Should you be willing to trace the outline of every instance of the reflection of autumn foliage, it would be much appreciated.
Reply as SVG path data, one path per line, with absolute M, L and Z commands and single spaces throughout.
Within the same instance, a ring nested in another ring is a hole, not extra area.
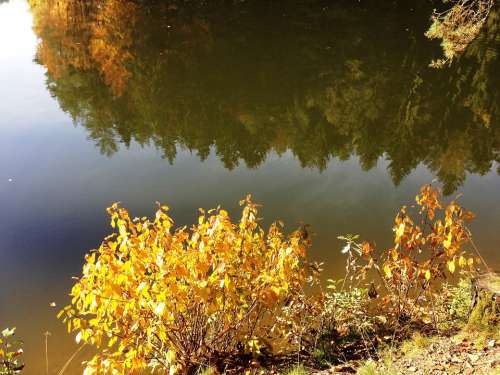
M 132 32 L 134 27 L 136 11 L 134 3 L 128 2 L 110 0 L 112 1 L 106 1 L 98 13 L 94 24 L 93 33 L 90 43 L 90 52 L 92 57 L 98 65 L 106 83 L 110 86 L 115 94 L 120 94 L 123 90 L 127 79 L 129 78 L 130 74 L 126 67 L 127 61 L 132 57 L 128 49 L 132 43 Z
M 79 1 L 32 0 L 31 5 L 34 15 L 34 30 L 41 38 L 37 54 L 38 60 L 46 66 L 50 75 L 56 78 L 61 77 L 66 69 L 87 70 L 96 66 L 102 75 L 106 84 L 109 85 L 115 95 L 120 95 L 130 74 L 127 68 L 127 62 L 132 58 L 129 49 L 132 43 L 132 34 L 137 15 L 136 8 L 133 2 L 111 0 L 98 3 L 93 2 Z
M 40 39 L 37 54 L 37 59 L 45 65 L 50 75 L 57 79 L 62 76 L 64 71 L 69 67 L 80 70 L 86 70 L 90 68 L 92 64 L 86 47 L 84 43 L 89 34 L 90 24 L 86 22 L 81 22 L 86 16 L 88 12 L 86 3 L 82 2 L 61 1 L 51 0 L 46 1 L 42 0 L 32 0 L 30 3 L 34 17 L 34 30 Z
M 132 140 L 142 145 L 152 144 L 161 150 L 166 159 L 173 162 L 179 146 L 195 151 L 201 159 L 206 159 L 212 150 L 229 170 L 244 161 L 249 167 L 259 166 L 272 150 L 279 154 L 290 150 L 304 167 L 325 168 L 333 158 L 344 160 L 356 154 L 364 169 L 371 169 L 381 157 L 389 161 L 389 172 L 395 184 L 401 181 L 422 162 L 443 182 L 445 192 L 450 193 L 463 183 L 468 173 L 487 173 L 499 160 L 500 141 L 498 53 L 494 48 L 498 35 L 498 11 L 493 9 L 480 35 L 448 70 L 429 69 L 427 64 L 434 52 L 421 47 L 430 45 L 423 34 L 430 9 L 416 7 L 410 18 L 406 4 L 381 9 L 347 1 L 325 9 L 298 1 L 283 15 L 283 5 L 257 0 L 230 5 L 171 4 L 154 2 L 102 1 L 89 1 L 78 7 L 75 2 L 49 7 L 50 1 L 39 4 L 32 0 L 36 32 L 40 39 L 39 59 L 48 69 L 48 89 L 76 122 L 84 126 L 105 155 L 112 155 L 122 143 L 128 146 Z M 412 23 L 416 24 L 402 36 L 401 29 Z

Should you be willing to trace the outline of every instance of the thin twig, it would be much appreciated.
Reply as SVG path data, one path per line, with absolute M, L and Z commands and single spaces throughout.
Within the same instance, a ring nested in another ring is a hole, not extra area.
M 49 367 L 48 350 L 48 336 L 50 336 L 51 335 L 49 331 L 47 331 L 44 333 L 45 339 L 45 353 L 46 375 L 50 374 L 49 373 Z
M 58 373 L 57 375 L 62 375 L 66 370 L 72 361 L 76 356 L 87 344 L 88 343 L 83 343 L 69 358 Z

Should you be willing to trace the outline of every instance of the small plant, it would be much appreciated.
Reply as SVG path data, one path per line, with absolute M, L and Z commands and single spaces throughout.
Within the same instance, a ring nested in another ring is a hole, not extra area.
M 445 284 L 443 288 L 446 301 L 444 305 L 447 309 L 444 315 L 449 319 L 457 321 L 462 324 L 468 321 L 472 298 L 472 287 L 470 279 L 461 278 L 456 286 Z
M 308 354 L 319 366 L 328 366 L 331 362 L 336 360 L 335 356 L 341 351 L 344 345 L 357 344 L 357 351 L 367 352 L 373 349 L 373 334 L 378 327 L 381 317 L 373 314 L 369 310 L 370 300 L 367 289 L 354 287 L 342 288 L 342 281 L 328 280 L 328 286 L 326 290 L 304 298 L 284 307 L 282 316 L 277 319 L 286 335 L 288 341 L 296 346 L 296 351 Z
M 411 339 L 404 341 L 401 345 L 400 351 L 407 356 L 410 356 L 421 351 L 422 350 L 427 348 L 432 342 L 432 337 L 424 335 L 417 331 L 412 335 Z
M 305 256 L 310 243 L 304 230 L 298 230 L 285 237 L 281 230 L 282 223 L 272 224 L 267 234 L 258 224 L 257 207 L 248 196 L 240 205 L 244 205 L 240 222 L 232 223 L 227 212 L 220 208 L 206 212 L 202 210 L 197 223 L 189 230 L 184 227 L 173 230 L 173 220 L 167 215 L 167 206 L 160 206 L 153 221 L 146 219 L 131 219 L 126 209 L 114 204 L 108 211 L 111 216 L 111 225 L 119 232 L 106 238 L 99 248 L 87 255 L 82 275 L 71 291 L 72 303 L 61 311 L 60 315 L 75 334 L 77 342 L 83 341 L 101 348 L 100 352 L 86 364 L 85 375 L 108 373 L 129 373 L 147 368 L 176 373 L 186 373 L 209 363 L 215 357 L 239 352 L 258 353 L 263 350 L 273 350 L 274 342 L 281 341 L 280 350 L 286 350 L 290 343 L 288 332 L 279 319 L 284 308 L 304 299 L 302 287 L 306 279 Z
M 439 287 L 439 293 L 433 294 L 432 309 L 432 315 L 434 327 L 440 331 L 445 332 L 455 331 L 461 328 L 466 324 L 469 317 L 472 299 L 472 288 L 470 278 L 461 278 L 457 284 L 445 282 Z
M 372 336 L 380 322 L 378 316 L 369 310 L 371 300 L 368 294 L 368 289 L 356 287 L 345 288 L 339 285 L 341 281 L 328 280 L 328 291 L 324 293 L 321 319 L 324 323 L 323 324 L 327 329 L 319 338 L 318 343 L 318 347 L 327 352 L 331 351 L 331 346 L 339 344 L 335 341 L 345 341 L 347 340 L 363 342 L 364 346 L 371 349 L 372 345 Z
M 20 358 L 23 353 L 21 346 L 22 342 L 14 339 L 15 332 L 15 328 L 9 329 L 7 328 L 2 331 L 0 335 L 0 375 L 12 375 L 21 373 L 24 368 L 24 364 L 22 364 Z
M 325 294 L 325 314 L 333 319 L 337 330 L 346 331 L 352 333 L 361 333 L 372 328 L 373 324 L 373 319 L 367 314 L 369 301 L 368 289 L 355 287 L 344 290 L 338 288 L 339 281 L 329 280 L 328 288 L 329 292 Z
M 372 360 L 367 360 L 359 367 L 356 373 L 358 375 L 383 375 L 384 373 L 379 370 L 376 363 Z
M 304 366 L 302 365 L 298 365 L 288 370 L 281 375 L 307 375 L 308 373 Z

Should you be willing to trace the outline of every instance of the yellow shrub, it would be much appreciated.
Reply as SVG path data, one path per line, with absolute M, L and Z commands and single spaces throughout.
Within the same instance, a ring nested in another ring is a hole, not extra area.
M 356 238 L 340 237 L 348 242 L 343 251 L 348 253 L 348 269 L 352 277 L 363 278 L 369 269 L 375 269 L 380 276 L 385 293 L 383 303 L 391 307 L 398 318 L 422 318 L 426 321 L 430 319 L 433 302 L 442 292 L 441 282 L 452 277 L 458 269 L 474 271 L 475 260 L 465 246 L 471 242 L 471 235 L 466 225 L 474 216 L 471 212 L 464 209 L 457 202 L 452 201 L 444 208 L 439 192 L 427 184 L 416 197 L 417 206 L 409 207 L 403 206 L 395 218 L 393 230 L 394 234 L 394 245 L 375 255 L 375 248 L 369 242 L 355 243 Z
M 155 368 L 173 373 L 187 371 L 193 366 L 208 362 L 216 353 L 226 353 L 236 350 L 256 351 L 275 335 L 283 337 L 287 333 L 275 326 L 283 306 L 302 293 L 302 285 L 305 278 L 303 262 L 309 243 L 304 231 L 295 231 L 287 237 L 281 233 L 281 223 L 272 224 L 267 234 L 258 224 L 256 205 L 248 198 L 239 204 L 244 205 L 240 222 L 233 225 L 226 210 L 219 209 L 201 212 L 197 224 L 190 229 L 184 227 L 175 229 L 165 206 L 160 206 L 153 221 L 146 218 L 132 220 L 126 210 L 115 204 L 108 210 L 111 216 L 111 224 L 118 232 L 106 238 L 99 248 L 87 255 L 82 275 L 72 289 L 72 303 L 61 311 L 69 330 L 75 332 L 77 341 L 87 342 L 101 348 L 98 354 L 86 364 L 85 374 L 122 374 L 145 368 Z

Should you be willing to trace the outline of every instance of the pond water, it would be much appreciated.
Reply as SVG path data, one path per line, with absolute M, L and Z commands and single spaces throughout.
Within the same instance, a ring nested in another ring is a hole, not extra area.
M 499 11 L 495 8 L 479 38 L 449 67 L 439 70 L 428 68 L 429 61 L 441 55 L 439 44 L 424 37 L 435 2 L 427 1 L 321 1 L 317 0 L 222 2 L 180 6 L 164 1 L 155 5 L 107 0 L 98 8 L 94 1 L 1 1 L 0 5 L 0 328 L 14 325 L 25 342 L 26 374 L 45 374 L 45 331 L 52 333 L 48 340 L 49 371 L 55 374 L 76 347 L 49 304 L 65 305 L 73 276 L 79 275 L 85 252 L 96 247 L 111 230 L 104 208 L 118 200 L 136 216 L 152 215 L 157 200 L 168 204 L 178 225 L 192 223 L 199 207 L 225 206 L 236 217 L 239 199 L 250 193 L 263 205 L 261 212 L 265 224 L 281 218 L 290 230 L 303 223 L 310 224 L 315 234 L 311 257 L 325 263 L 325 277 L 340 278 L 344 266 L 338 234 L 357 233 L 383 247 L 391 243 L 393 218 L 399 206 L 411 203 L 420 186 L 434 180 L 450 198 L 462 193 L 461 202 L 478 215 L 471 227 L 478 248 L 493 267 L 500 266 L 500 232 Z M 81 352 L 67 373 L 77 375 L 88 352 Z

